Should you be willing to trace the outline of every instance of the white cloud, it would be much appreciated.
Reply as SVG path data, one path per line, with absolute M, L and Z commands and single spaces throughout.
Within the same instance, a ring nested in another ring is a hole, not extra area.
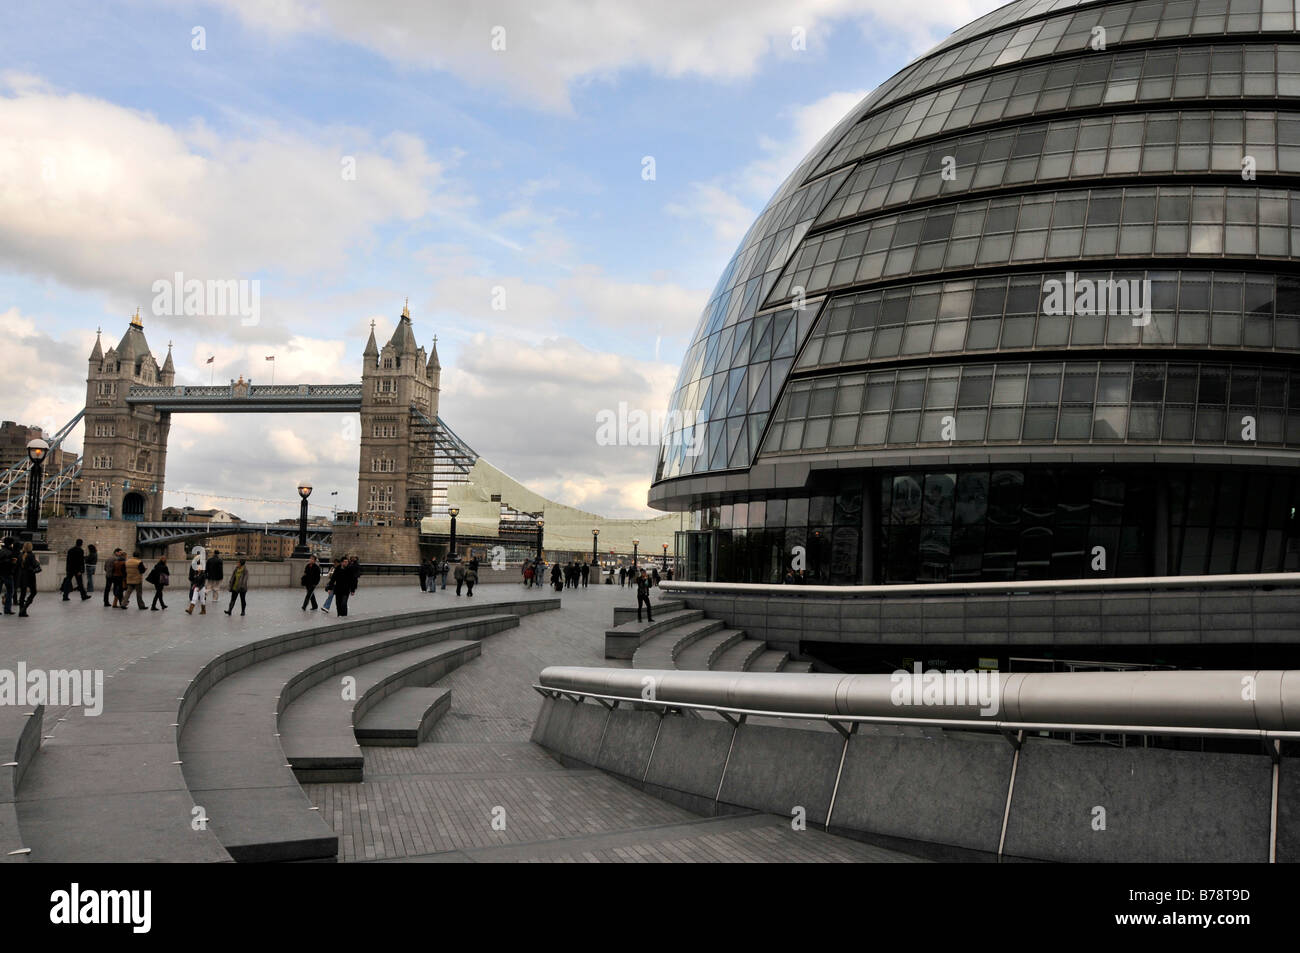
M 355 248 L 374 241 L 375 232 L 386 223 L 417 220 L 437 209 L 457 209 L 469 201 L 443 189 L 445 170 L 415 137 L 397 132 L 377 141 L 357 130 L 320 131 L 313 138 L 262 124 L 253 138 L 222 137 L 201 124 L 176 129 L 147 114 L 78 94 L 61 94 L 11 75 L 7 92 L 0 85 L 0 264 L 76 287 L 107 289 L 128 307 L 152 301 L 152 283 L 178 272 L 202 279 L 240 279 L 269 274 L 297 275 L 344 267 Z M 356 180 L 344 179 L 344 156 L 356 157 Z
M 511 0 L 433 0 L 416 4 L 395 0 L 219 0 L 251 26 L 277 34 L 324 33 L 366 47 L 403 66 L 450 71 L 473 84 L 503 90 L 524 103 L 559 111 L 569 110 L 571 89 L 582 83 L 603 80 L 622 70 L 644 68 L 669 77 L 699 76 L 727 82 L 751 76 L 766 59 L 816 55 L 817 42 L 840 20 L 856 21 L 868 35 L 889 43 L 904 42 L 909 52 L 919 52 L 941 35 L 999 4 L 994 0 L 931 0 L 923 4 L 899 4 L 890 0 L 748 0 L 744 3 L 700 3 L 696 0 L 658 0 L 654 3 L 535 0 L 526 4 Z M 795 52 L 792 41 L 796 28 L 807 35 L 807 50 Z M 493 50 L 493 30 L 504 27 L 505 50 Z

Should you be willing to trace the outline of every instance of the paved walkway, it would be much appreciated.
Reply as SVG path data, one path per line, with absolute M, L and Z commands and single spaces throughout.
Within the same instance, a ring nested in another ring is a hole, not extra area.
M 597 770 L 567 770 L 529 740 L 542 699 L 531 688 L 542 668 L 555 664 L 628 667 L 630 663 L 603 659 L 603 632 L 611 623 L 614 605 L 635 604 L 631 589 L 594 587 L 562 593 L 563 609 L 522 618 L 520 626 L 484 639 L 482 656 L 438 682 L 452 690 L 451 707 L 427 741 L 416 748 L 365 748 L 365 781 L 360 784 L 308 784 L 303 788 L 340 837 L 340 860 L 592 862 L 737 861 L 911 861 L 912 857 L 812 830 L 795 832 L 786 819 L 761 814 L 704 818 L 624 784 Z

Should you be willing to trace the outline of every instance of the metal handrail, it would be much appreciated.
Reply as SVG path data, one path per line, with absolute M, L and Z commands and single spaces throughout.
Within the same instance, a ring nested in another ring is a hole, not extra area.
M 687 593 L 713 591 L 728 593 L 748 593 L 772 596 L 796 596 L 800 595 L 850 597 L 855 596 L 946 595 L 1017 592 L 1054 591 L 1082 592 L 1123 590 L 1254 587 L 1270 585 L 1300 586 L 1300 572 L 1279 573 L 1196 575 L 1145 577 L 1112 577 L 1096 579 L 989 581 L 962 583 L 914 583 L 850 586 L 788 584 L 778 583 L 765 584 L 717 582 L 661 581 L 659 588 L 668 591 Z
M 1059 726 L 1045 730 L 1107 730 L 1118 733 L 1237 733 L 1237 737 L 1300 737 L 1300 670 L 1195 670 L 1164 672 L 1030 673 L 937 671 L 882 674 L 769 673 L 548 666 L 537 679 L 542 687 L 564 693 L 640 700 L 650 678 L 652 700 L 677 704 L 698 704 L 719 710 L 761 712 L 770 716 L 837 722 L 862 718 L 887 723 L 946 724 L 999 729 L 1032 725 Z
M 986 730 L 1014 733 L 1020 731 L 1047 731 L 1108 734 L 1213 737 L 1267 740 L 1300 740 L 1300 731 L 1126 725 L 1030 722 L 885 716 L 837 715 L 815 713 L 775 711 L 739 708 L 701 703 L 693 703 L 604 694 L 566 688 L 562 689 L 534 683 L 532 688 L 545 697 L 557 698 L 565 697 L 655 706 L 667 709 L 689 709 L 736 716 L 821 721 L 830 724 L 870 724 Z

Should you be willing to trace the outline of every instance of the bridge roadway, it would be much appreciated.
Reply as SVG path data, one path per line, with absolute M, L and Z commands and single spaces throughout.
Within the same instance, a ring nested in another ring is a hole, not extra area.
M 339 836 L 341 861 L 913 861 L 913 857 L 813 830 L 793 831 L 788 818 L 754 813 L 705 818 L 621 784 L 600 771 L 566 769 L 528 739 L 541 701 L 530 686 L 544 667 L 555 664 L 610 665 L 603 657 L 603 634 L 615 606 L 628 603 L 632 590 L 596 586 L 562 594 L 563 609 L 523 617 L 520 626 L 484 639 L 481 656 L 438 683 L 452 689 L 452 706 L 428 741 L 415 748 L 367 748 L 365 782 L 304 785 L 307 795 Z M 18 822 L 31 861 L 109 861 L 139 858 L 146 849 L 115 821 L 121 802 L 164 769 L 133 762 L 164 756 L 154 737 L 174 712 L 142 702 L 168 652 L 203 648 L 213 656 L 240 643 L 336 621 L 322 613 L 302 613 L 298 589 L 250 591 L 248 616 L 185 616 L 182 592 L 173 591 L 170 611 L 147 615 L 103 609 L 99 600 L 62 602 L 52 591 L 41 592 L 28 619 L 0 619 L 0 668 L 101 668 L 109 677 L 104 714 L 86 718 L 79 709 L 47 707 L 43 743 L 19 791 Z M 361 618 L 456 602 L 453 589 L 426 596 L 414 585 L 367 592 L 362 581 L 350 617 Z M 524 590 L 512 583 L 481 586 L 474 598 L 486 602 L 519 599 Z M 492 828 L 494 807 L 505 808 L 506 830 Z M 196 850 L 195 859 L 218 859 Z
M 165 386 L 133 385 L 128 392 L 127 403 L 131 405 L 148 405 L 163 413 L 250 413 L 357 412 L 362 407 L 361 383 L 260 385 L 233 382 L 228 385 L 202 386 Z

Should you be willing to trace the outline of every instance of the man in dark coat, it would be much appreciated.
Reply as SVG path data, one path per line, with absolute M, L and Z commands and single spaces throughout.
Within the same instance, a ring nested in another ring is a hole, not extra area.
M 10 615 L 14 614 L 12 608 L 17 584 L 18 552 L 13 537 L 6 537 L 0 547 L 0 590 L 3 594 L 3 614 Z
M 637 604 L 638 622 L 641 622 L 641 608 L 644 603 L 648 622 L 653 622 L 649 593 L 650 589 L 650 584 L 645 570 L 641 570 L 635 580 Z
M 303 573 L 301 581 L 306 592 L 302 606 L 303 611 L 307 609 L 309 601 L 313 610 L 317 610 L 318 606 L 314 594 L 314 590 L 319 584 L 321 577 L 321 570 L 315 555 L 311 555 Z
M 83 578 L 85 567 L 85 558 L 82 539 L 77 539 L 75 543 L 67 552 L 65 566 L 65 577 L 62 585 L 63 601 L 69 601 L 74 578 L 76 587 L 83 601 L 90 598 L 85 589 Z

